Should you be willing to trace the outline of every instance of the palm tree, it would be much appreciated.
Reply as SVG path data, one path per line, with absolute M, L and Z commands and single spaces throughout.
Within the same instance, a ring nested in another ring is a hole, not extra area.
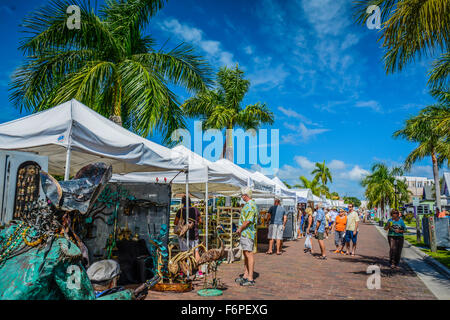
M 325 159 L 323 162 L 324 163 L 315 163 L 315 169 L 310 173 L 313 175 L 319 180 L 321 180 L 321 181 L 324 186 L 326 185 L 328 181 L 331 182 L 332 182 L 332 176 L 330 171 L 328 167 L 326 167 L 325 163 Z
M 204 129 L 217 129 L 221 130 L 226 129 L 226 138 L 224 146 L 225 150 L 224 154 L 228 160 L 234 161 L 232 128 L 233 129 L 237 126 L 246 129 L 256 129 L 263 124 L 273 124 L 274 120 L 274 116 L 264 103 L 258 103 L 248 105 L 243 109 L 242 102 L 250 86 L 250 81 L 243 78 L 244 72 L 239 69 L 237 65 L 233 70 L 223 66 L 217 74 L 216 83 L 216 88 L 211 90 L 202 90 L 196 96 L 189 99 L 184 103 L 182 107 L 186 115 L 192 117 L 202 117 Z
M 340 198 L 339 194 L 336 192 L 332 192 L 330 195 L 332 200 L 339 200 Z
M 441 56 L 434 64 L 430 73 L 429 83 L 433 88 L 440 87 L 447 80 L 450 73 L 449 51 L 450 37 L 450 2 L 446 0 L 442 1 L 430 0 L 364 0 L 355 2 L 355 19 L 357 23 L 364 24 L 370 15 L 366 11 L 371 4 L 380 7 L 382 24 L 380 40 L 385 51 L 384 56 L 384 62 L 387 73 L 391 73 L 402 70 L 406 65 L 417 58 L 428 57 L 437 52 L 442 52 Z
M 395 177 L 403 174 L 401 169 L 396 167 L 389 169 L 384 163 L 377 163 L 372 166 L 370 174 L 363 178 L 361 185 L 366 188 L 365 192 L 365 196 L 369 203 L 369 207 L 374 207 L 376 206 L 381 208 L 383 219 L 385 218 L 385 207 L 394 205 L 395 195 L 395 190 L 394 181 L 397 180 L 397 192 L 399 196 L 398 203 L 407 202 L 409 199 L 409 191 L 407 190 L 407 186 L 405 182 Z
M 205 89 L 210 83 L 211 70 L 206 61 L 195 54 L 192 47 L 183 43 L 166 52 L 155 48 L 155 42 L 150 36 L 143 33 L 150 20 L 165 4 L 166 0 L 106 0 L 99 10 L 92 7 L 89 0 L 51 0 L 49 3 L 26 18 L 23 25 L 28 36 L 22 39 L 20 49 L 26 57 L 25 62 L 15 73 L 12 80 L 10 99 L 20 111 L 24 110 L 34 112 L 40 111 L 74 98 L 84 103 L 101 114 L 144 136 L 151 134 L 156 130 L 160 130 L 167 140 L 173 130 L 184 126 L 183 114 L 175 95 L 169 88 L 170 84 L 179 85 L 192 92 Z M 69 5 L 77 5 L 80 9 L 81 28 L 70 30 L 66 25 L 68 16 L 66 11 Z
M 437 105 L 427 107 L 420 112 L 419 115 L 405 121 L 404 128 L 395 132 L 393 137 L 401 137 L 412 142 L 418 143 L 418 145 L 408 156 L 405 161 L 405 169 L 409 170 L 413 163 L 426 157 L 431 155 L 433 170 L 436 199 L 436 207 L 441 210 L 439 175 L 439 168 L 446 160 L 448 164 L 450 153 L 450 143 L 448 131 L 448 127 L 444 128 L 437 125 L 442 115 L 449 112 L 448 106 Z
M 313 194 L 317 196 L 320 196 L 322 189 L 321 191 L 321 186 L 319 183 L 318 179 L 314 178 L 312 180 L 308 180 L 306 177 L 302 176 L 299 177 L 301 184 L 297 184 L 292 187 L 297 188 L 299 188 L 310 189 Z

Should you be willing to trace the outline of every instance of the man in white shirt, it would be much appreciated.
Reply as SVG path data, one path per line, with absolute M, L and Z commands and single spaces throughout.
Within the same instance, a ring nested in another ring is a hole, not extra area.
M 357 241 L 358 228 L 358 224 L 360 220 L 357 212 L 353 210 L 353 204 L 349 204 L 348 207 L 349 211 L 347 217 L 345 240 L 347 250 L 346 253 L 347 255 L 350 254 L 350 242 L 354 243 L 353 244 L 352 247 L 351 256 L 355 256 L 356 245 Z

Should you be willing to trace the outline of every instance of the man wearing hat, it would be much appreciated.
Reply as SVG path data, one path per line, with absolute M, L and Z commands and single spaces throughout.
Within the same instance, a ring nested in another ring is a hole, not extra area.
M 243 277 L 240 277 L 234 280 L 242 286 L 254 286 L 255 282 L 253 278 L 254 264 L 254 256 L 253 251 L 256 232 L 256 226 L 258 213 L 255 201 L 252 198 L 252 190 L 249 188 L 244 188 L 241 192 L 241 196 L 243 200 L 246 203 L 242 209 L 239 221 L 239 226 L 236 232 L 240 235 L 240 243 L 244 256 L 244 272 Z
M 120 273 L 120 265 L 115 261 L 110 259 L 108 260 L 103 260 L 96 262 L 89 267 L 87 271 L 88 276 L 92 284 L 95 291 L 96 298 L 102 297 L 110 294 L 123 291 L 124 296 L 128 296 L 129 295 L 128 299 L 132 299 L 132 292 L 121 287 L 117 287 L 117 281 L 119 277 Z
M 268 231 L 269 247 L 267 254 L 273 254 L 273 248 L 274 240 L 276 240 L 276 254 L 281 256 L 281 251 L 283 236 L 284 231 L 287 220 L 287 215 L 285 209 L 281 205 L 280 199 L 275 198 L 274 205 L 270 208 L 268 212 L 270 216 L 270 222 Z

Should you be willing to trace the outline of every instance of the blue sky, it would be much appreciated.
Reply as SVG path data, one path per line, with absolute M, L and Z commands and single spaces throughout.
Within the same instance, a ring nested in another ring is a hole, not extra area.
M 351 0 L 298 0 L 282 1 L 266 0 L 244 1 L 172 0 L 151 22 L 147 31 L 162 45 L 169 50 L 182 41 L 190 43 L 217 68 L 223 65 L 233 66 L 238 62 L 252 85 L 244 103 L 265 102 L 275 114 L 276 120 L 272 128 L 280 129 L 280 170 L 276 175 L 292 184 L 302 175 L 309 176 L 315 162 L 324 160 L 333 171 L 334 182 L 329 188 L 342 194 L 364 197 L 359 181 L 375 161 L 383 161 L 390 165 L 399 165 L 413 148 L 413 144 L 392 138 L 392 133 L 401 127 L 403 121 L 433 101 L 427 90 L 426 83 L 429 60 L 422 60 L 410 65 L 401 73 L 386 75 L 382 62 L 382 51 L 378 42 L 378 32 L 352 23 Z M 3 44 L 0 53 L 0 123 L 22 116 L 9 102 L 7 89 L 11 74 L 22 60 L 22 55 L 17 49 L 21 35 L 19 25 L 23 17 L 45 1 L 29 0 L 25 4 L 10 0 L 0 0 L 0 25 Z M 432 176 L 430 158 L 415 165 L 409 175 Z M 181 101 L 190 97 L 183 89 L 176 89 Z

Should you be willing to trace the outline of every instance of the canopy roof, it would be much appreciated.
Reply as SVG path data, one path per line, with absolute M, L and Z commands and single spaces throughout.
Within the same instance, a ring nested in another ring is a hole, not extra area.
M 312 192 L 311 190 L 306 188 L 307 189 L 291 189 L 296 192 L 297 196 L 297 201 L 300 203 L 305 203 L 309 201 L 314 201 Z
M 276 185 L 277 190 L 277 194 L 278 194 L 283 198 L 290 198 L 292 199 L 297 197 L 297 195 L 295 191 L 291 189 L 290 189 L 277 177 L 275 177 L 270 180 Z
M 221 159 L 214 162 L 214 163 L 220 166 L 238 176 L 243 179 L 247 180 L 248 186 L 251 186 L 254 191 L 261 194 L 261 196 L 265 194 L 273 194 L 273 183 L 269 184 L 259 177 L 255 175 L 247 170 L 241 167 L 226 159 Z
M 323 199 L 313 194 L 313 201 L 316 203 L 320 203 L 318 202 L 322 203 L 323 201 Z
M 173 153 L 186 160 L 189 167 L 188 179 L 189 183 L 189 192 L 198 193 L 202 193 L 206 192 L 206 182 L 208 182 L 208 193 L 220 193 L 227 194 L 235 193 L 243 187 L 247 186 L 247 181 L 236 174 L 204 158 L 183 146 L 177 146 L 172 149 Z M 175 193 L 181 193 L 185 192 L 186 177 L 185 173 L 179 174 L 179 171 L 171 171 L 149 172 L 140 172 L 123 175 L 113 175 L 113 180 L 116 181 L 126 182 L 130 181 L 137 182 L 164 182 L 168 183 L 172 181 L 173 186 L 171 190 Z
M 28 151 L 49 157 L 49 173 L 63 175 L 65 171 L 66 155 L 69 145 L 71 149 L 70 174 L 74 175 L 77 171 L 87 164 L 100 161 L 112 165 L 114 173 L 125 173 L 139 171 L 172 170 L 180 170 L 185 167 L 184 160 L 175 156 L 171 150 L 141 137 L 112 122 L 76 100 L 72 100 L 47 110 L 5 123 L 0 125 L 0 149 Z

